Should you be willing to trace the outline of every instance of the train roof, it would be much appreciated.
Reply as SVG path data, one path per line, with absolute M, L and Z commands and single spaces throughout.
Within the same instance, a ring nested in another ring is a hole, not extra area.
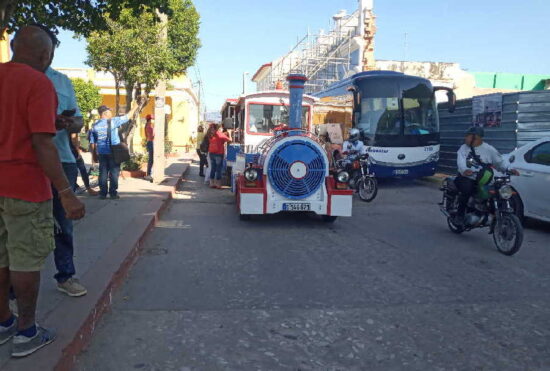
M 237 104 L 241 104 L 244 100 L 254 98 L 278 97 L 289 97 L 290 93 L 286 90 L 271 90 L 269 91 L 265 91 L 248 94 L 240 96 Z M 312 104 L 320 100 L 317 97 L 309 95 L 304 94 L 303 99 L 306 102 Z

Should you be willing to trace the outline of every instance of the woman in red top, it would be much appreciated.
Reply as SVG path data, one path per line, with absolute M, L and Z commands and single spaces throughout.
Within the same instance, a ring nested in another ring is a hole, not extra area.
M 227 134 L 222 132 L 222 126 L 218 124 L 215 124 L 214 129 L 210 134 L 209 141 L 209 153 L 211 169 L 210 176 L 210 187 L 220 189 L 221 187 L 221 181 L 223 165 L 223 159 L 225 151 L 225 143 L 232 140 L 229 131 Z
M 151 180 L 152 170 L 154 158 L 154 128 L 152 120 L 155 118 L 150 114 L 145 117 L 147 121 L 145 126 L 146 146 L 148 154 L 147 178 L 147 180 Z

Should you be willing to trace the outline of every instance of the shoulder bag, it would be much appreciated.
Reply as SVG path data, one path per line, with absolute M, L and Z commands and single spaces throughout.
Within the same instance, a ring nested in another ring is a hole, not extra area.
M 115 145 L 112 144 L 112 134 L 111 121 L 109 118 L 108 123 L 108 139 L 114 161 L 117 164 L 121 164 L 126 161 L 130 160 L 130 155 L 129 150 L 127 144 L 121 141 L 119 144 Z

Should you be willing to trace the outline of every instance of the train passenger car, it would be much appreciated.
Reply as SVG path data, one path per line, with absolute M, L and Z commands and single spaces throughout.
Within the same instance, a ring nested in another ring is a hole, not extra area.
M 289 75 L 289 83 L 290 93 L 280 91 L 254 94 L 241 98 L 238 105 L 243 109 L 237 111 L 238 127 L 244 135 L 239 139 L 245 145 L 237 155 L 236 165 L 233 170 L 234 188 L 238 210 L 242 219 L 247 219 L 252 215 L 273 214 L 285 211 L 309 211 L 322 216 L 325 221 L 333 222 L 338 216 L 351 216 L 352 208 L 352 192 L 348 186 L 349 175 L 345 171 L 335 172 L 330 163 L 322 142 L 318 137 L 310 132 L 312 114 L 311 110 L 315 99 L 303 96 L 306 77 L 302 75 Z
M 446 91 L 453 110 L 456 99 L 452 89 L 444 87 L 433 87 L 429 80 L 392 71 L 370 71 L 356 74 L 315 95 L 323 102 L 348 102 L 353 108 L 352 126 L 361 130 L 372 161 L 372 169 L 377 177 L 402 177 L 413 178 L 434 175 L 439 158 L 440 142 L 439 121 L 435 91 L 442 90 Z

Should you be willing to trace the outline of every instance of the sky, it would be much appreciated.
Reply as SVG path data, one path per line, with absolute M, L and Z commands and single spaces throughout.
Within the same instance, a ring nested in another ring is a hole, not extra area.
M 550 11 L 550 0 L 525 0 L 521 1 L 503 0 L 375 0 L 378 32 L 376 38 L 375 54 L 377 59 L 421 61 L 456 62 L 469 71 L 503 72 L 533 74 L 550 74 L 550 43 L 547 30 Z M 263 63 L 267 63 L 287 53 L 308 30 L 315 34 L 321 29 L 328 30 L 332 15 L 345 8 L 350 13 L 357 9 L 357 0 L 194 0 L 201 17 L 201 28 L 200 35 L 202 46 L 199 52 L 196 66 L 188 70 L 188 74 L 195 82 L 200 74 L 203 85 L 203 100 L 207 111 L 218 111 L 226 98 L 236 97 L 241 93 L 243 72 L 249 72 L 251 77 Z M 74 40 L 70 32 L 61 32 L 62 43 L 54 61 L 54 67 L 86 67 L 84 63 L 86 56 L 84 40 Z M 247 81 L 248 92 L 255 90 L 255 84 Z

